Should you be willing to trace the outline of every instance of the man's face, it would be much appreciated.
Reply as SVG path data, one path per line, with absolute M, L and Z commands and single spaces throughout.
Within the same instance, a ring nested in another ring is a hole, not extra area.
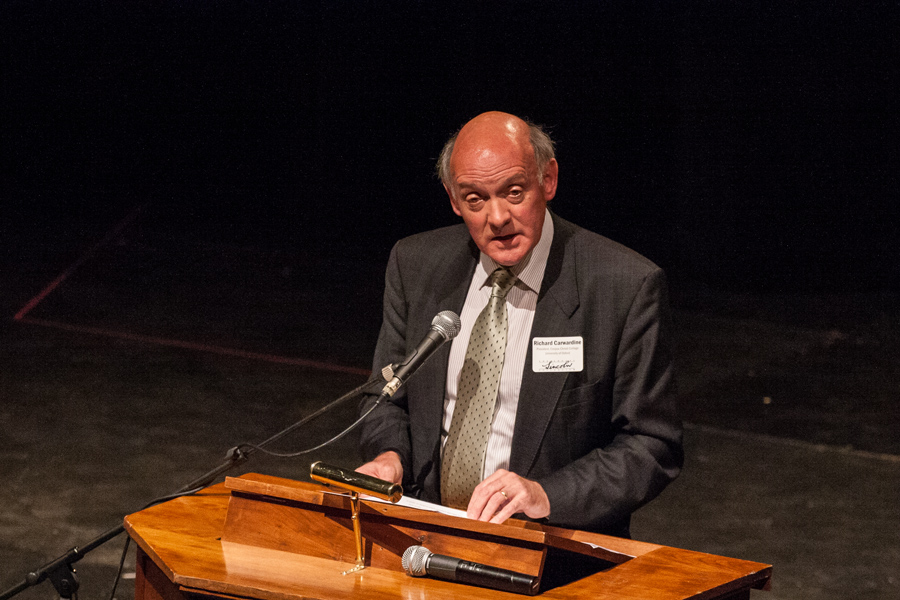
M 484 136 L 472 143 L 467 139 L 457 143 L 452 156 L 453 190 L 447 190 L 454 212 L 462 217 L 477 247 L 500 265 L 513 266 L 522 261 L 540 239 L 547 203 L 555 195 L 558 167 L 554 159 L 547 165 L 543 179 L 539 180 L 532 149 L 528 140 L 506 135 L 492 140 L 490 136 Z

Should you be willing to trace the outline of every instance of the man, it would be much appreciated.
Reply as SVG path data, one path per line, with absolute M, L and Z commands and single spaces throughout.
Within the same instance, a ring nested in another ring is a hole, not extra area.
M 666 282 L 660 268 L 631 250 L 552 215 L 546 208 L 557 189 L 558 166 L 550 139 L 538 128 L 507 113 L 489 112 L 472 119 L 446 144 L 438 169 L 453 209 L 465 223 L 402 239 L 393 250 L 387 267 L 383 323 L 374 359 L 375 369 L 404 358 L 427 333 L 433 315 L 444 309 L 461 314 L 461 333 L 427 361 L 391 401 L 375 410 L 362 426 L 361 447 L 366 462 L 358 471 L 403 484 L 406 490 L 426 500 L 460 506 L 473 518 L 500 523 L 515 513 L 569 527 L 628 537 L 631 512 L 656 496 L 681 471 L 681 426 L 675 414 Z

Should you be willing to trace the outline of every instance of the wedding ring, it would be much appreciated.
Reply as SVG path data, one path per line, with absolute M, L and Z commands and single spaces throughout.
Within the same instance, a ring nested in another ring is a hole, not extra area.
M 499 492 L 504 498 L 508 499 L 508 496 L 505 491 L 501 490 Z

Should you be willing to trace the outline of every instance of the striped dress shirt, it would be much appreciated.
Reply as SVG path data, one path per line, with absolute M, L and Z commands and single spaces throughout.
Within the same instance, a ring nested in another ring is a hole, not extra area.
M 540 239 L 526 258 L 511 269 L 518 279 L 506 298 L 508 317 L 507 344 L 497 400 L 488 441 L 482 479 L 499 469 L 508 469 L 519 395 L 536 304 L 552 241 L 554 229 L 550 212 L 546 211 Z M 474 273 L 461 314 L 461 330 L 452 342 L 447 374 L 441 442 L 443 448 L 452 419 L 460 375 L 473 326 L 477 317 L 487 304 L 491 293 L 490 274 L 500 265 L 482 252 Z

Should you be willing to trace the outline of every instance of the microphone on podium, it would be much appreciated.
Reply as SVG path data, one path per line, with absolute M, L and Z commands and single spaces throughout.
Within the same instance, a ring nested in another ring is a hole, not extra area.
M 404 571 L 411 576 L 422 576 L 426 575 L 439 579 L 527 595 L 537 595 L 541 579 L 529 575 L 433 553 L 421 545 L 408 547 L 402 556 L 401 563 Z

